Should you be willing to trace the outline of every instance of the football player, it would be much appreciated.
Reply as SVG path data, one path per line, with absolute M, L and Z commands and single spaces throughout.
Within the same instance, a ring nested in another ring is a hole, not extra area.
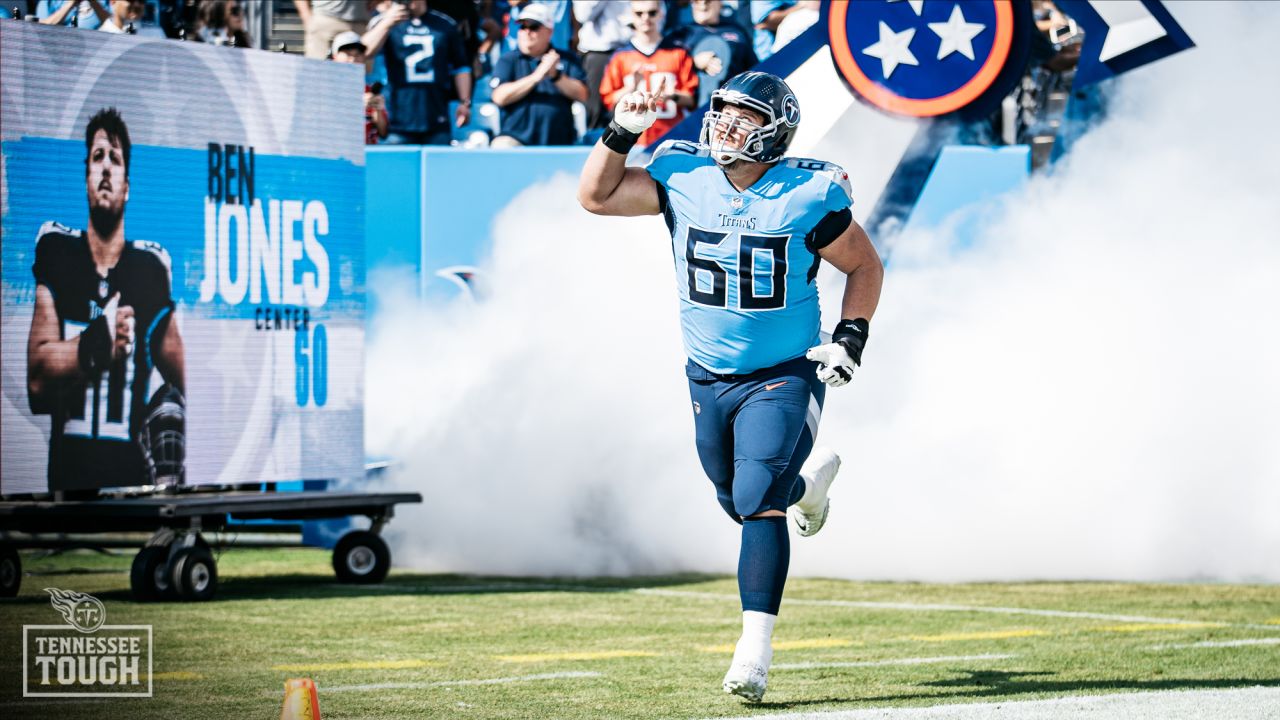
M 578 200 L 591 213 L 616 216 L 663 215 L 671 235 L 679 289 L 681 320 L 698 454 L 726 513 L 742 525 L 738 575 L 744 627 L 723 684 L 725 691 L 755 702 L 762 698 L 772 657 L 771 639 L 789 563 L 788 517 L 800 536 L 813 535 L 825 524 L 829 508 L 827 492 L 841 461 L 829 450 L 812 451 L 826 387 L 848 384 L 859 363 L 882 286 L 883 266 L 865 231 L 852 219 L 849 179 L 839 166 L 816 160 L 783 157 L 801 120 L 797 99 L 782 79 L 760 71 L 737 75 L 714 93 L 697 144 L 675 141 L 661 143 L 647 168 L 625 167 L 626 155 L 652 122 L 661 98 L 639 90 L 620 101 L 613 121 L 590 154 L 580 179 Z M 822 259 L 846 274 L 841 317 L 828 343 L 821 342 L 816 272 Z
M 170 262 L 167 252 L 154 242 L 125 240 L 124 213 L 130 189 L 131 144 L 126 124 L 114 107 L 95 114 L 87 124 L 85 169 L 89 217 L 87 230 L 73 229 L 55 222 L 44 223 L 37 236 L 33 271 L 36 283 L 35 305 L 28 345 L 28 393 L 31 412 L 52 415 L 48 473 L 50 490 L 81 490 L 115 486 L 182 482 L 185 420 L 183 342 L 173 316 Z M 151 394 L 153 368 L 166 383 Z

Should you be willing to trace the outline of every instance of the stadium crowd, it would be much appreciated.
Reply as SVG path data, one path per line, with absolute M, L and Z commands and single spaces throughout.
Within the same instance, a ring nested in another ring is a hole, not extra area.
M 251 36 L 244 17 L 269 2 L 277 13 L 296 11 L 305 32 L 302 50 L 308 58 L 366 64 L 366 139 L 368 143 L 439 144 L 503 147 L 592 144 L 608 123 L 618 98 L 637 88 L 659 91 L 667 98 L 654 129 L 643 140 L 647 143 L 675 125 L 724 81 L 772 54 L 818 18 L 818 0 L 10 0 L 0 15 L 93 30 L 171 38 L 245 48 L 267 49 L 267 38 Z
M 243 48 L 268 48 L 268 38 L 253 36 L 245 16 L 255 17 L 262 36 L 270 32 L 272 21 L 295 12 L 304 29 L 302 47 L 273 49 L 303 52 L 307 57 L 365 65 L 365 136 L 368 143 L 511 147 L 592 144 L 604 130 L 619 99 L 636 88 L 660 93 L 666 98 L 655 124 L 640 141 L 645 146 L 679 123 L 689 111 L 705 103 L 718 86 L 779 50 L 818 20 L 820 0 L 7 0 L 0 0 L 0 15 L 101 31 L 164 37 Z M 1034 64 L 1002 113 L 992 118 L 982 142 L 1028 142 L 1046 123 L 1044 116 L 1050 94 L 1069 88 L 1082 34 L 1049 0 L 1033 0 L 1039 34 L 1033 48 Z

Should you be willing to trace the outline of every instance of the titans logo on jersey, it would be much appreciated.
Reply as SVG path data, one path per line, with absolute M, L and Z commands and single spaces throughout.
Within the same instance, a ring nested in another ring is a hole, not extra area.
M 658 184 L 661 207 L 671 234 L 680 298 L 684 347 L 691 360 L 717 374 L 745 374 L 798 357 L 818 342 L 820 319 L 816 274 L 819 249 L 834 238 L 819 232 L 830 215 L 847 213 L 852 202 L 847 173 L 832 163 L 789 157 L 775 164 L 751 187 L 739 193 L 703 147 L 680 140 L 661 143 L 646 170 Z
M 119 306 L 131 306 L 135 313 L 136 340 L 133 354 L 114 362 L 107 371 L 58 390 L 56 400 L 39 409 L 52 415 L 49 466 L 50 489 L 61 490 L 136 484 L 146 476 L 142 454 L 135 440 L 144 418 L 154 366 L 152 342 L 172 313 L 170 265 L 167 253 L 157 244 L 144 241 L 127 241 L 118 261 L 105 278 L 98 274 L 85 232 L 46 222 L 38 235 L 33 270 L 36 282 L 51 291 L 63 340 L 75 337 L 102 313 L 110 298 L 119 292 Z

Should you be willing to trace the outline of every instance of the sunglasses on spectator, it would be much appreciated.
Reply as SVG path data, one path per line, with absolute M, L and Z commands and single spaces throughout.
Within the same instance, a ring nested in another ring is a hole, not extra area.
M 241 8 L 237 5 L 232 5 L 234 6 L 229 6 L 227 11 L 230 15 L 235 16 L 239 16 L 241 13 Z
M 527 23 L 519 23 L 519 30 L 525 30 L 533 32 L 540 30 L 545 27 L 542 24 L 534 22 Z
M 640 11 L 636 10 L 638 11 L 633 11 L 633 15 L 637 17 L 655 17 L 659 14 L 659 10 L 654 10 Z

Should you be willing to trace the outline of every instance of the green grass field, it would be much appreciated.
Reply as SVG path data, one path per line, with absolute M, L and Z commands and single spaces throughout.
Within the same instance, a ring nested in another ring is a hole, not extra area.
M 83 551 L 50 557 L 24 552 L 25 577 L 20 598 L 0 602 L 0 718 L 278 718 L 285 678 L 309 676 L 318 683 L 324 718 L 695 718 L 1029 699 L 1126 691 L 1201 689 L 1280 685 L 1280 586 L 1071 583 L 957 584 L 868 583 L 803 578 L 790 580 L 775 638 L 775 665 L 764 704 L 748 707 L 718 689 L 740 627 L 735 580 L 724 575 L 588 579 L 499 578 L 394 572 L 383 586 L 343 586 L 333 580 L 328 553 L 310 548 L 230 551 L 221 557 L 218 599 L 204 604 L 135 604 L 128 597 L 129 552 L 110 556 Z M 105 602 L 110 625 L 154 625 L 154 698 L 93 701 L 24 700 L 21 696 L 22 625 L 62 623 L 50 605 L 45 586 L 88 592 Z M 1261 644 L 1196 645 L 1258 639 Z

